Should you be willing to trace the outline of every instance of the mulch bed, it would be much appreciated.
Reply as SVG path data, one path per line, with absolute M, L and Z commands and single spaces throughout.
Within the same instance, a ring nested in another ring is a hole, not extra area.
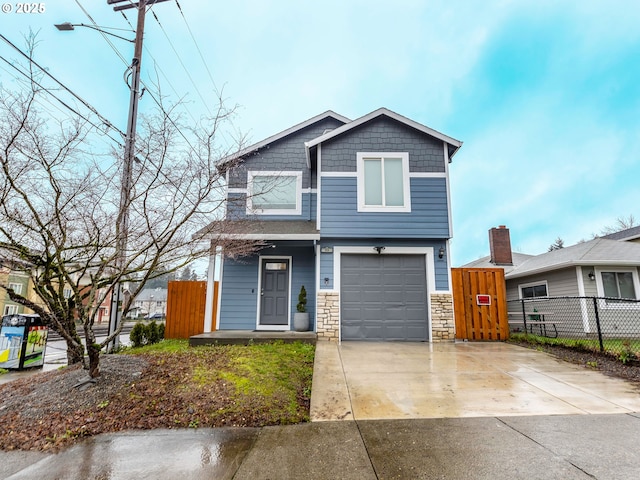
M 633 383 L 640 388 L 640 362 L 636 360 L 628 362 L 624 364 L 612 355 L 598 352 L 588 352 L 560 346 L 540 345 L 534 345 L 524 342 L 510 342 L 525 347 L 545 351 L 565 361 L 583 366 L 588 369 L 601 371 L 603 374 L 623 379 Z

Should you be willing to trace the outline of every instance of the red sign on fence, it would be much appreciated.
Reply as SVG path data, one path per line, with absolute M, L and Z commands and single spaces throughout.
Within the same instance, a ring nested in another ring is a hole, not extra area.
M 477 305 L 480 306 L 487 306 L 491 305 L 491 296 L 486 294 L 478 294 L 477 296 L 476 294 Z

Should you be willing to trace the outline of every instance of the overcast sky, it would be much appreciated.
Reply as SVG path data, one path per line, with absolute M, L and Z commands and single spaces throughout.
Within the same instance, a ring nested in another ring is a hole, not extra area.
M 514 251 L 532 254 L 543 253 L 559 235 L 569 245 L 590 237 L 621 216 L 640 216 L 640 6 L 639 0 L 430 1 L 326 0 L 322 2 L 250 0 L 218 1 L 170 0 L 154 6 L 146 21 L 143 78 L 150 85 L 159 83 L 169 100 L 185 99 L 187 118 L 199 119 L 215 106 L 213 91 L 222 89 L 229 103 L 241 105 L 234 125 L 254 143 L 329 109 L 354 120 L 382 106 L 465 142 L 450 166 L 454 233 L 451 264 L 458 266 L 488 254 L 488 229 L 502 224 L 510 227 Z M 39 33 L 35 60 L 124 131 L 129 97 L 122 75 L 133 54 L 133 44 L 111 37 L 111 46 L 98 32 L 83 28 L 61 33 L 52 24 L 69 22 L 120 28 L 111 32 L 127 37 L 134 36 L 126 19 L 103 0 L 51 0 L 40 3 L 42 12 L 18 13 L 18 2 L 3 2 L 0 17 L 0 33 L 21 48 L 30 29 Z M 0 40 L 0 80 L 6 86 L 17 86 L 17 74 L 2 58 L 15 63 L 20 54 Z M 148 95 L 140 100 L 142 113 L 154 106 Z M 128 10 L 127 19 L 135 26 L 135 10 Z

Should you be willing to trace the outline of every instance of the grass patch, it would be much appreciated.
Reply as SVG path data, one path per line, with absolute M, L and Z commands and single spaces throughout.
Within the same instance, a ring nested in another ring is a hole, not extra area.
M 153 353 L 157 354 L 166 353 L 174 353 L 185 352 L 189 350 L 188 340 L 166 339 L 157 343 L 139 347 L 127 347 L 122 349 L 119 353 L 134 354 L 138 354 Z
M 0 368 L 0 375 L 5 374 L 9 372 L 9 370 L 2 368 Z
M 157 392 L 164 398 L 153 404 L 165 406 L 179 398 L 182 405 L 189 405 L 185 412 L 174 412 L 174 424 L 186 426 L 255 425 L 289 424 L 308 421 L 315 346 L 299 342 L 287 343 L 279 341 L 265 344 L 237 345 L 220 345 L 189 347 L 187 340 L 165 340 L 156 344 L 135 348 L 128 348 L 124 353 L 150 357 L 159 369 L 170 372 L 157 381 L 167 384 L 164 392 Z M 145 396 L 141 390 L 138 395 Z

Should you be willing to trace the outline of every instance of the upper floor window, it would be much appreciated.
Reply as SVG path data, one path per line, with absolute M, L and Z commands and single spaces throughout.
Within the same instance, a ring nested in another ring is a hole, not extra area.
M 409 168 L 408 153 L 382 152 L 384 153 L 357 153 L 357 183 L 358 211 L 365 212 L 411 212 L 410 197 Z
M 21 294 L 23 285 L 18 283 L 9 283 L 8 286 L 8 288 L 12 289 L 16 294 Z
M 547 283 L 546 282 L 542 283 L 521 285 L 519 285 L 520 291 L 520 296 L 522 299 L 531 298 L 548 297 L 547 287 Z
M 263 171 L 248 172 L 247 214 L 278 215 L 300 215 L 302 200 L 302 172 L 288 171 Z
M 3 315 L 8 315 L 17 314 L 18 312 L 18 306 L 16 305 L 5 305 L 4 308 Z

